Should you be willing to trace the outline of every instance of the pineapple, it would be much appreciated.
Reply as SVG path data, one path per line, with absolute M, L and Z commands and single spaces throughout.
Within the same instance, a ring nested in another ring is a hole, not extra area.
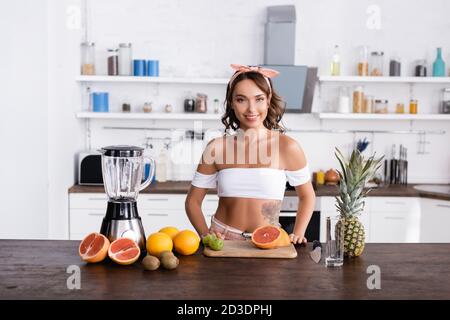
M 364 191 L 364 187 L 367 182 L 372 179 L 376 172 L 380 168 L 382 157 L 375 160 L 375 154 L 365 160 L 359 150 L 354 149 L 348 163 L 337 147 L 335 154 L 340 164 L 342 171 L 338 171 L 340 177 L 339 190 L 339 194 L 335 197 L 337 201 L 336 206 L 340 216 L 340 219 L 336 226 L 336 232 L 340 232 L 344 239 L 344 255 L 348 257 L 355 257 L 361 255 L 364 249 L 365 243 L 365 233 L 363 224 L 359 221 L 358 217 L 363 210 L 365 204 L 364 199 L 367 195 L 370 189 Z

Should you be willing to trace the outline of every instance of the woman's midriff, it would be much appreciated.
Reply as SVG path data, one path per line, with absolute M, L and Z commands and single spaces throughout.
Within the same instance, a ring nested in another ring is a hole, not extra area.
M 252 232 L 259 227 L 266 224 L 273 224 L 277 225 L 279 222 L 279 215 L 281 207 L 281 200 L 269 200 L 245 198 L 231 198 L 221 197 L 219 200 L 219 204 L 215 216 L 216 219 L 227 225 L 245 232 Z

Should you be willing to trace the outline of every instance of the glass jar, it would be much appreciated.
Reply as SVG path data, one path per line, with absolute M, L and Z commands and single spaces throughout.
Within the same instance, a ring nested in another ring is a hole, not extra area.
M 195 100 L 191 93 L 189 93 L 191 92 L 187 93 L 185 98 L 184 101 L 184 111 L 187 112 L 195 112 Z
M 357 86 L 353 92 L 353 112 L 356 113 L 360 113 L 362 112 L 364 97 L 363 87 L 361 86 Z
M 399 114 L 404 114 L 405 112 L 404 104 L 402 103 L 397 103 L 396 108 L 396 113 Z
M 369 95 L 364 97 L 364 101 L 362 111 L 362 113 L 372 113 L 374 108 L 374 97 Z
M 450 88 L 445 88 L 442 90 L 442 94 L 440 106 L 440 113 L 446 114 L 450 114 Z
M 350 113 L 350 98 L 349 89 L 346 87 L 340 87 L 339 92 L 339 98 L 337 110 L 338 113 Z
M 218 100 L 217 98 L 213 100 L 214 106 L 214 113 L 217 114 L 220 112 L 220 107 L 219 98 Z
M 206 94 L 198 93 L 197 96 L 195 103 L 195 112 L 202 113 L 206 113 L 207 111 L 207 96 Z
M 410 111 L 410 114 L 417 114 L 418 112 L 418 100 L 414 99 L 412 99 L 411 98 L 409 107 Z
M 339 46 L 337 45 L 335 45 L 334 50 L 334 52 L 331 63 L 331 69 L 330 71 L 332 76 L 340 76 L 340 59 Z
M 132 44 L 130 43 L 120 43 L 119 46 L 119 59 L 118 63 L 119 71 L 119 75 L 124 76 L 131 76 L 132 74 Z
M 388 100 L 382 99 L 379 99 L 375 100 L 374 108 L 374 112 L 377 113 L 388 113 Z
M 359 56 L 357 72 L 358 76 L 367 76 L 369 75 L 368 68 L 368 52 L 369 50 L 367 46 L 361 46 L 359 49 Z
M 107 62 L 108 68 L 108 75 L 111 76 L 117 76 L 118 74 L 118 50 L 116 49 L 108 49 L 108 59 L 107 57 L 108 64 Z
M 423 60 L 418 60 L 416 61 L 415 72 L 415 76 L 418 77 L 426 77 L 427 75 L 427 64 L 426 60 L 422 59 Z
M 384 53 L 381 51 L 374 51 L 376 52 L 371 52 L 371 60 L 370 67 L 371 71 L 370 72 L 370 76 L 383 76 L 383 67 Z
M 84 42 L 82 43 L 81 44 L 81 74 L 84 75 L 95 75 L 95 43 L 93 42 Z
M 144 113 L 148 113 L 152 112 L 152 102 L 145 102 L 143 106 L 143 111 Z
M 395 56 L 393 57 L 391 57 L 389 64 L 389 76 L 401 76 L 401 60 L 399 57 Z

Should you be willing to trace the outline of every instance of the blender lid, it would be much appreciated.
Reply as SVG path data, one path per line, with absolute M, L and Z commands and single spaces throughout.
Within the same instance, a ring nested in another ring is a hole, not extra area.
M 144 148 L 139 147 L 135 146 L 123 145 L 117 145 L 115 146 L 111 146 L 103 147 L 101 150 L 103 154 L 103 155 L 107 156 L 116 157 L 138 157 L 143 155 L 143 152 Z

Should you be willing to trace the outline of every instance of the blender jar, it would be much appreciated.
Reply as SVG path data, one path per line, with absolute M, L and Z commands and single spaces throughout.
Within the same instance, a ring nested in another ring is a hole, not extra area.
M 102 157 L 102 171 L 105 190 L 109 199 L 116 201 L 134 201 L 138 198 L 139 191 L 147 187 L 152 180 L 155 172 L 155 161 L 151 158 L 143 156 L 143 148 L 131 146 L 109 146 L 101 149 Z M 144 161 L 149 161 L 151 170 L 150 174 L 144 182 L 142 182 L 144 167 Z

